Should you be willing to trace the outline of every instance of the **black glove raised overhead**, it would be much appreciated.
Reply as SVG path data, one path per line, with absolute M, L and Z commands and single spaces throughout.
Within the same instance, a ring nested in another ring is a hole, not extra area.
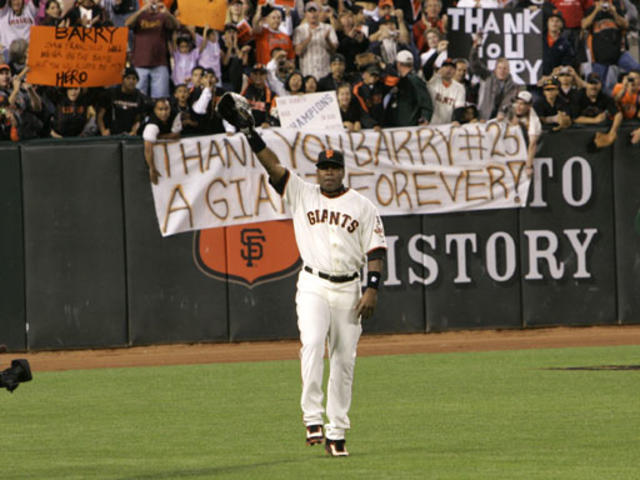
M 245 133 L 254 127 L 255 125 L 250 105 L 246 99 L 242 96 L 233 92 L 226 92 L 220 99 L 216 108 L 219 115 L 225 120 L 242 132 Z

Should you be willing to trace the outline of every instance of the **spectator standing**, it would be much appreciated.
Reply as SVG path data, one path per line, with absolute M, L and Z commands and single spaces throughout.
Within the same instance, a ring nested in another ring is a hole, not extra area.
M 640 71 L 634 70 L 624 77 L 622 82 L 615 85 L 612 92 L 613 99 L 620 108 L 624 119 L 633 119 L 638 117 L 640 100 Z
M 633 70 L 640 70 L 640 64 L 629 52 L 624 50 L 624 31 L 629 27 L 628 22 L 624 17 L 626 8 L 617 0 L 598 0 L 587 11 L 582 21 L 582 28 L 588 31 L 587 44 L 589 48 L 592 70 L 602 79 L 605 92 L 610 92 L 618 79 L 608 75 L 610 65 L 616 65 L 626 72 Z
M 551 10 L 557 9 L 560 13 L 564 21 L 564 25 L 563 36 L 569 40 L 571 47 L 575 50 L 578 45 L 582 28 L 581 22 L 587 9 L 593 2 L 593 0 L 545 0 L 545 8 Z
M 509 120 L 512 125 L 518 125 L 521 127 L 527 143 L 527 159 L 525 165 L 525 170 L 528 176 L 533 176 L 533 163 L 537 149 L 538 140 L 542 132 L 542 126 L 538 116 L 532 106 L 532 94 L 525 90 L 517 93 L 513 103 Z
M 286 95 L 287 90 L 285 85 L 289 76 L 294 70 L 293 62 L 289 61 L 285 50 L 279 47 L 275 47 L 271 53 L 271 59 L 266 66 L 267 72 L 267 83 L 269 87 L 276 96 Z
M 204 76 L 202 82 L 202 87 L 200 95 L 192 105 L 192 110 L 198 123 L 195 131 L 200 134 L 213 134 L 222 133 L 226 131 L 233 133 L 233 127 L 229 125 L 228 127 L 218 114 L 215 108 L 220 98 L 224 93 L 224 89 L 217 85 L 217 79 L 213 70 L 208 70 Z
M 178 20 L 168 11 L 164 4 L 156 0 L 146 0 L 146 4 L 139 10 L 126 19 L 125 25 L 133 31 L 133 45 L 131 63 L 135 67 L 140 79 L 137 87 L 142 93 L 153 98 L 165 98 L 169 96 L 169 83 L 170 77 L 168 55 L 168 43 L 172 31 L 180 27 Z
M 117 135 L 138 135 L 141 124 L 149 101 L 136 87 L 138 80 L 138 74 L 134 68 L 127 68 L 124 73 L 121 85 L 114 86 L 106 90 L 99 101 L 97 115 L 97 125 L 102 136 Z
M 357 54 L 367 51 L 369 44 L 369 40 L 365 33 L 362 25 L 356 25 L 353 12 L 345 9 L 339 15 L 340 28 L 337 32 L 338 41 L 339 43 L 337 51 L 345 57 L 345 65 L 346 72 L 353 72 L 355 69 L 355 58 Z
M 362 111 L 357 100 L 352 96 L 350 83 L 342 83 L 336 90 L 337 94 L 338 104 L 344 128 L 348 131 L 360 131 L 362 127 L 361 123 Z
M 494 71 L 489 71 L 486 67 L 483 61 L 479 59 L 477 49 L 480 39 L 476 37 L 471 53 L 471 73 L 481 78 L 478 93 L 478 109 L 481 119 L 487 120 L 494 118 L 505 111 L 512 103 L 519 91 L 519 87 L 514 81 L 510 73 L 510 68 L 509 61 L 503 57 L 496 59 Z
M 285 82 L 285 95 L 301 95 L 305 93 L 304 83 L 304 79 L 302 75 L 299 71 L 294 71 L 289 74 Z
M 380 79 L 381 72 L 378 66 L 374 65 L 369 65 L 362 74 L 362 80 L 354 85 L 352 91 L 354 97 L 359 103 L 361 108 L 364 113 L 361 122 L 363 128 L 374 128 L 379 129 L 384 122 L 384 105 L 383 100 L 389 89 Z
M 370 46 L 370 51 L 380 58 L 386 64 L 393 64 L 398 52 L 403 51 L 407 51 L 411 53 L 413 49 L 410 45 L 401 42 L 401 37 L 398 30 L 398 19 L 394 16 L 386 15 L 380 19 L 380 27 L 374 38 L 372 35 Z M 415 67 L 415 59 L 414 64 Z
M 180 116 L 177 111 L 172 111 L 170 101 L 165 98 L 159 98 L 154 100 L 153 110 L 143 129 L 142 135 L 144 143 L 144 155 L 149 171 L 150 180 L 153 184 L 157 184 L 160 174 L 155 165 L 153 146 L 160 139 L 173 140 L 179 139 L 182 128 Z
M 271 115 L 272 109 L 275 103 L 275 97 L 266 82 L 267 72 L 263 64 L 255 64 L 250 75 L 250 80 L 246 88 L 242 91 L 241 95 L 245 97 L 251 106 L 252 112 L 256 125 L 265 128 L 276 124 L 275 118 Z
M 330 61 L 331 55 L 336 51 L 338 44 L 337 34 L 331 25 L 319 22 L 319 9 L 318 4 L 314 1 L 309 1 L 305 7 L 305 22 L 300 25 L 295 29 L 293 42 L 296 54 L 298 55 L 300 69 L 303 75 L 312 75 L 318 79 L 322 78 L 330 72 Z
M 574 50 L 568 39 L 561 35 L 564 24 L 564 20 L 561 14 L 558 10 L 553 10 L 549 15 L 547 19 L 546 39 L 543 43 L 543 75 L 550 75 L 554 68 L 563 65 L 570 65 L 574 62 L 575 56 Z
M 79 26 L 87 28 L 112 25 L 108 12 L 101 6 L 93 0 L 78 0 L 74 7 L 70 9 L 66 16 L 69 20 L 69 26 Z
M 43 115 L 43 105 L 42 100 L 33 86 L 23 81 L 29 67 L 23 69 L 19 74 L 12 76 L 10 66 L 3 63 L 0 67 L 0 107 L 11 109 L 11 114 L 18 125 L 19 135 L 20 139 L 28 139 L 37 138 L 41 136 L 43 132 L 43 121 L 40 119 Z
M 413 70 L 414 58 L 410 51 L 404 50 L 397 53 L 396 64 L 398 76 L 397 82 L 390 92 L 391 96 L 385 112 L 385 126 L 394 127 L 426 125 L 430 122 L 433 112 L 433 106 L 425 82 L 416 75 Z
M 222 75 L 221 80 L 224 89 L 239 93 L 242 87 L 243 68 L 248 65 L 250 46 L 246 45 L 240 48 L 237 27 L 233 24 L 229 23 L 225 25 L 223 37 L 220 43 L 220 48 L 222 53 L 221 64 Z
M 318 90 L 318 83 L 316 78 L 312 75 L 305 75 L 304 78 L 305 89 L 305 93 L 316 93 Z
M 200 49 L 196 47 L 194 40 L 194 33 L 188 30 L 186 35 L 182 34 L 178 35 L 174 32 L 170 50 L 172 55 L 173 65 L 171 75 L 171 79 L 174 86 L 181 84 L 185 84 L 189 82 L 193 68 L 199 64 L 200 55 L 202 50 L 202 45 L 206 45 L 203 41 Z M 201 62 L 200 65 L 204 67 Z
M 330 70 L 331 70 L 329 74 L 321 78 L 318 82 L 318 91 L 336 91 L 339 85 L 345 82 L 345 69 L 346 67 L 345 58 L 342 54 L 336 53 L 331 57 Z
M 258 6 L 252 22 L 254 35 L 256 46 L 256 62 L 265 65 L 270 61 L 271 51 L 278 46 L 287 52 L 287 58 L 294 60 L 295 54 L 289 32 L 282 31 L 281 27 L 283 22 L 283 18 L 281 10 L 277 8 L 273 8 L 267 4 L 258 5 Z
M 465 106 L 465 91 L 463 86 L 453 79 L 456 67 L 452 59 L 446 59 L 442 64 L 437 73 L 434 74 L 427 84 L 428 91 L 433 103 L 433 114 L 430 123 L 435 125 L 451 123 L 453 119 L 453 114 L 454 110 Z
M 62 10 L 57 0 L 47 0 L 45 7 L 45 15 L 38 21 L 36 23 L 43 26 L 62 26 L 60 27 L 68 26 L 69 20 L 63 17 Z
M 574 113 L 574 123 L 577 125 L 595 125 L 610 126 L 607 132 L 597 132 L 594 137 L 592 145 L 598 148 L 606 147 L 612 144 L 617 137 L 617 131 L 622 121 L 622 115 L 618 110 L 613 99 L 602 90 L 602 82 L 598 74 L 594 72 L 587 76 L 585 88 L 580 91 Z
M 561 130 L 571 126 L 571 107 L 563 98 L 559 96 L 559 82 L 549 76 L 543 84 L 543 97 L 538 99 L 534 104 L 534 108 L 543 126 L 548 127 L 555 131 Z
M 192 135 L 198 133 L 198 129 L 199 123 L 194 114 L 189 99 L 189 89 L 184 83 L 176 86 L 173 93 L 172 106 L 172 110 L 176 111 L 180 116 L 182 127 L 181 133 L 184 135 Z
M 417 49 L 421 53 L 426 51 L 428 47 L 426 41 L 425 32 L 431 29 L 434 29 L 443 35 L 447 33 L 447 27 L 448 19 L 446 14 L 441 14 L 442 10 L 442 5 L 441 0 L 426 0 L 420 18 L 412 25 L 412 36 Z
M 557 77 L 559 84 L 559 97 L 563 99 L 568 104 L 573 107 L 577 99 L 579 89 L 584 87 L 585 83 L 582 79 L 571 66 L 556 67 L 551 74 Z
M 210 28 L 209 25 L 205 25 L 202 37 L 196 34 L 196 42 L 198 46 L 199 54 L 197 63 L 205 68 L 211 69 L 215 72 L 218 79 L 222 79 L 221 62 L 221 55 L 222 57 L 218 33 L 216 30 Z M 238 48 L 237 43 L 234 48 Z M 237 35 L 236 36 L 236 41 L 237 42 Z
M 0 49 L 6 49 L 16 39 L 21 38 L 29 42 L 30 27 L 35 24 L 35 18 L 40 4 L 40 0 L 31 0 L 26 5 L 24 0 L 0 0 Z M 0 50 L 0 54 L 4 53 Z
M 53 101 L 55 112 L 51 121 L 51 128 L 50 133 L 51 137 L 57 138 L 83 136 L 87 136 L 93 133 L 89 131 L 90 123 L 89 109 L 90 105 L 87 96 L 82 92 L 80 88 L 73 87 L 55 90 Z

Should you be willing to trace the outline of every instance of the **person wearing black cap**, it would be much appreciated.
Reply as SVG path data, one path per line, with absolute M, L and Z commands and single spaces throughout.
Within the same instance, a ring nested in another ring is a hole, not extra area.
M 329 149 L 321 151 L 317 158 L 317 184 L 310 184 L 283 166 L 254 129 L 249 107 L 242 99 L 228 92 L 220 101 L 218 108 L 222 116 L 241 131 L 269 176 L 269 181 L 288 206 L 293 219 L 296 241 L 304 265 L 298 277 L 296 300 L 296 308 L 302 348 L 300 353 L 302 385 L 301 405 L 306 433 L 306 444 L 312 445 L 324 442 L 326 451 L 333 457 L 348 456 L 344 434 L 350 427 L 349 413 L 357 347 L 362 330 L 361 322 L 371 317 L 376 305 L 386 247 L 383 224 L 374 204 L 358 192 L 344 186 L 345 170 L 344 156 L 340 151 Z M 323 405 L 323 373 L 325 344 L 328 344 L 330 370 L 328 383 L 326 409 L 327 425 L 323 428 L 325 412 Z M 363 294 L 359 272 L 367 259 L 367 286 Z
M 98 100 L 97 125 L 102 136 L 117 135 L 137 135 L 146 110 L 150 105 L 150 101 L 136 86 L 139 78 L 137 72 L 133 67 L 125 68 L 121 85 L 114 86 L 106 90 Z
M 593 72 L 587 76 L 585 88 L 581 90 L 578 96 L 574 111 L 574 123 L 577 125 L 600 125 L 605 126 L 610 125 L 609 129 L 606 133 L 602 132 L 597 132 L 590 146 L 600 148 L 611 145 L 615 140 L 617 136 L 617 131 L 622 121 L 622 115 L 619 111 L 612 98 L 602 91 L 602 83 L 601 79 L 597 73 Z
M 363 113 L 361 120 L 362 127 L 366 129 L 371 128 L 380 129 L 384 121 L 385 113 L 383 99 L 391 88 L 381 81 L 381 71 L 378 66 L 372 64 L 367 67 L 362 74 L 362 80 L 354 85 L 352 91 L 354 97 L 359 103 Z
M 560 11 L 554 9 L 548 14 L 546 25 L 546 37 L 543 43 L 543 75 L 550 75 L 555 67 L 562 65 L 572 65 L 575 60 L 575 53 L 573 48 L 568 39 L 561 35 L 564 24 L 564 20 Z
M 324 77 L 320 78 L 318 82 L 318 91 L 336 91 L 338 86 L 345 82 L 345 58 L 342 54 L 336 53 L 331 58 L 330 68 L 331 72 Z
M 253 66 L 250 76 L 249 82 L 245 88 L 240 94 L 247 99 L 251 107 L 256 124 L 265 128 L 271 125 L 276 125 L 277 121 L 271 113 L 275 105 L 275 96 L 267 84 L 266 80 L 267 76 L 267 71 L 265 66 L 258 63 Z
M 559 95 L 559 81 L 549 76 L 543 83 L 542 87 L 543 91 L 543 97 L 538 99 L 534 104 L 534 108 L 540 119 L 542 125 L 552 129 L 554 132 L 568 127 L 572 125 L 571 116 L 571 107 Z

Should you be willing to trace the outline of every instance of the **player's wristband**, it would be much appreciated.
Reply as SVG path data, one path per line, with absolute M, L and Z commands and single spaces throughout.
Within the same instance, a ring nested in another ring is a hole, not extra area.
M 381 276 L 380 272 L 374 271 L 369 271 L 367 274 L 367 288 L 372 288 L 377 290 L 379 287 Z
M 258 133 L 252 128 L 248 129 L 250 130 L 242 133 L 244 133 L 251 148 L 253 152 L 258 153 L 266 148 L 266 144 Z

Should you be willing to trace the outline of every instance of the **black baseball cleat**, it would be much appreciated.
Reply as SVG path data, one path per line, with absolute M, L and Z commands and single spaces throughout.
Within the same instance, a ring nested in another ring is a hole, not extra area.
M 350 456 L 346 448 L 345 441 L 344 439 L 340 440 L 334 440 L 326 439 L 325 448 L 328 454 L 333 457 L 343 457 Z
M 324 439 L 323 429 L 322 425 L 311 425 L 306 427 L 306 444 L 310 446 L 322 443 Z

